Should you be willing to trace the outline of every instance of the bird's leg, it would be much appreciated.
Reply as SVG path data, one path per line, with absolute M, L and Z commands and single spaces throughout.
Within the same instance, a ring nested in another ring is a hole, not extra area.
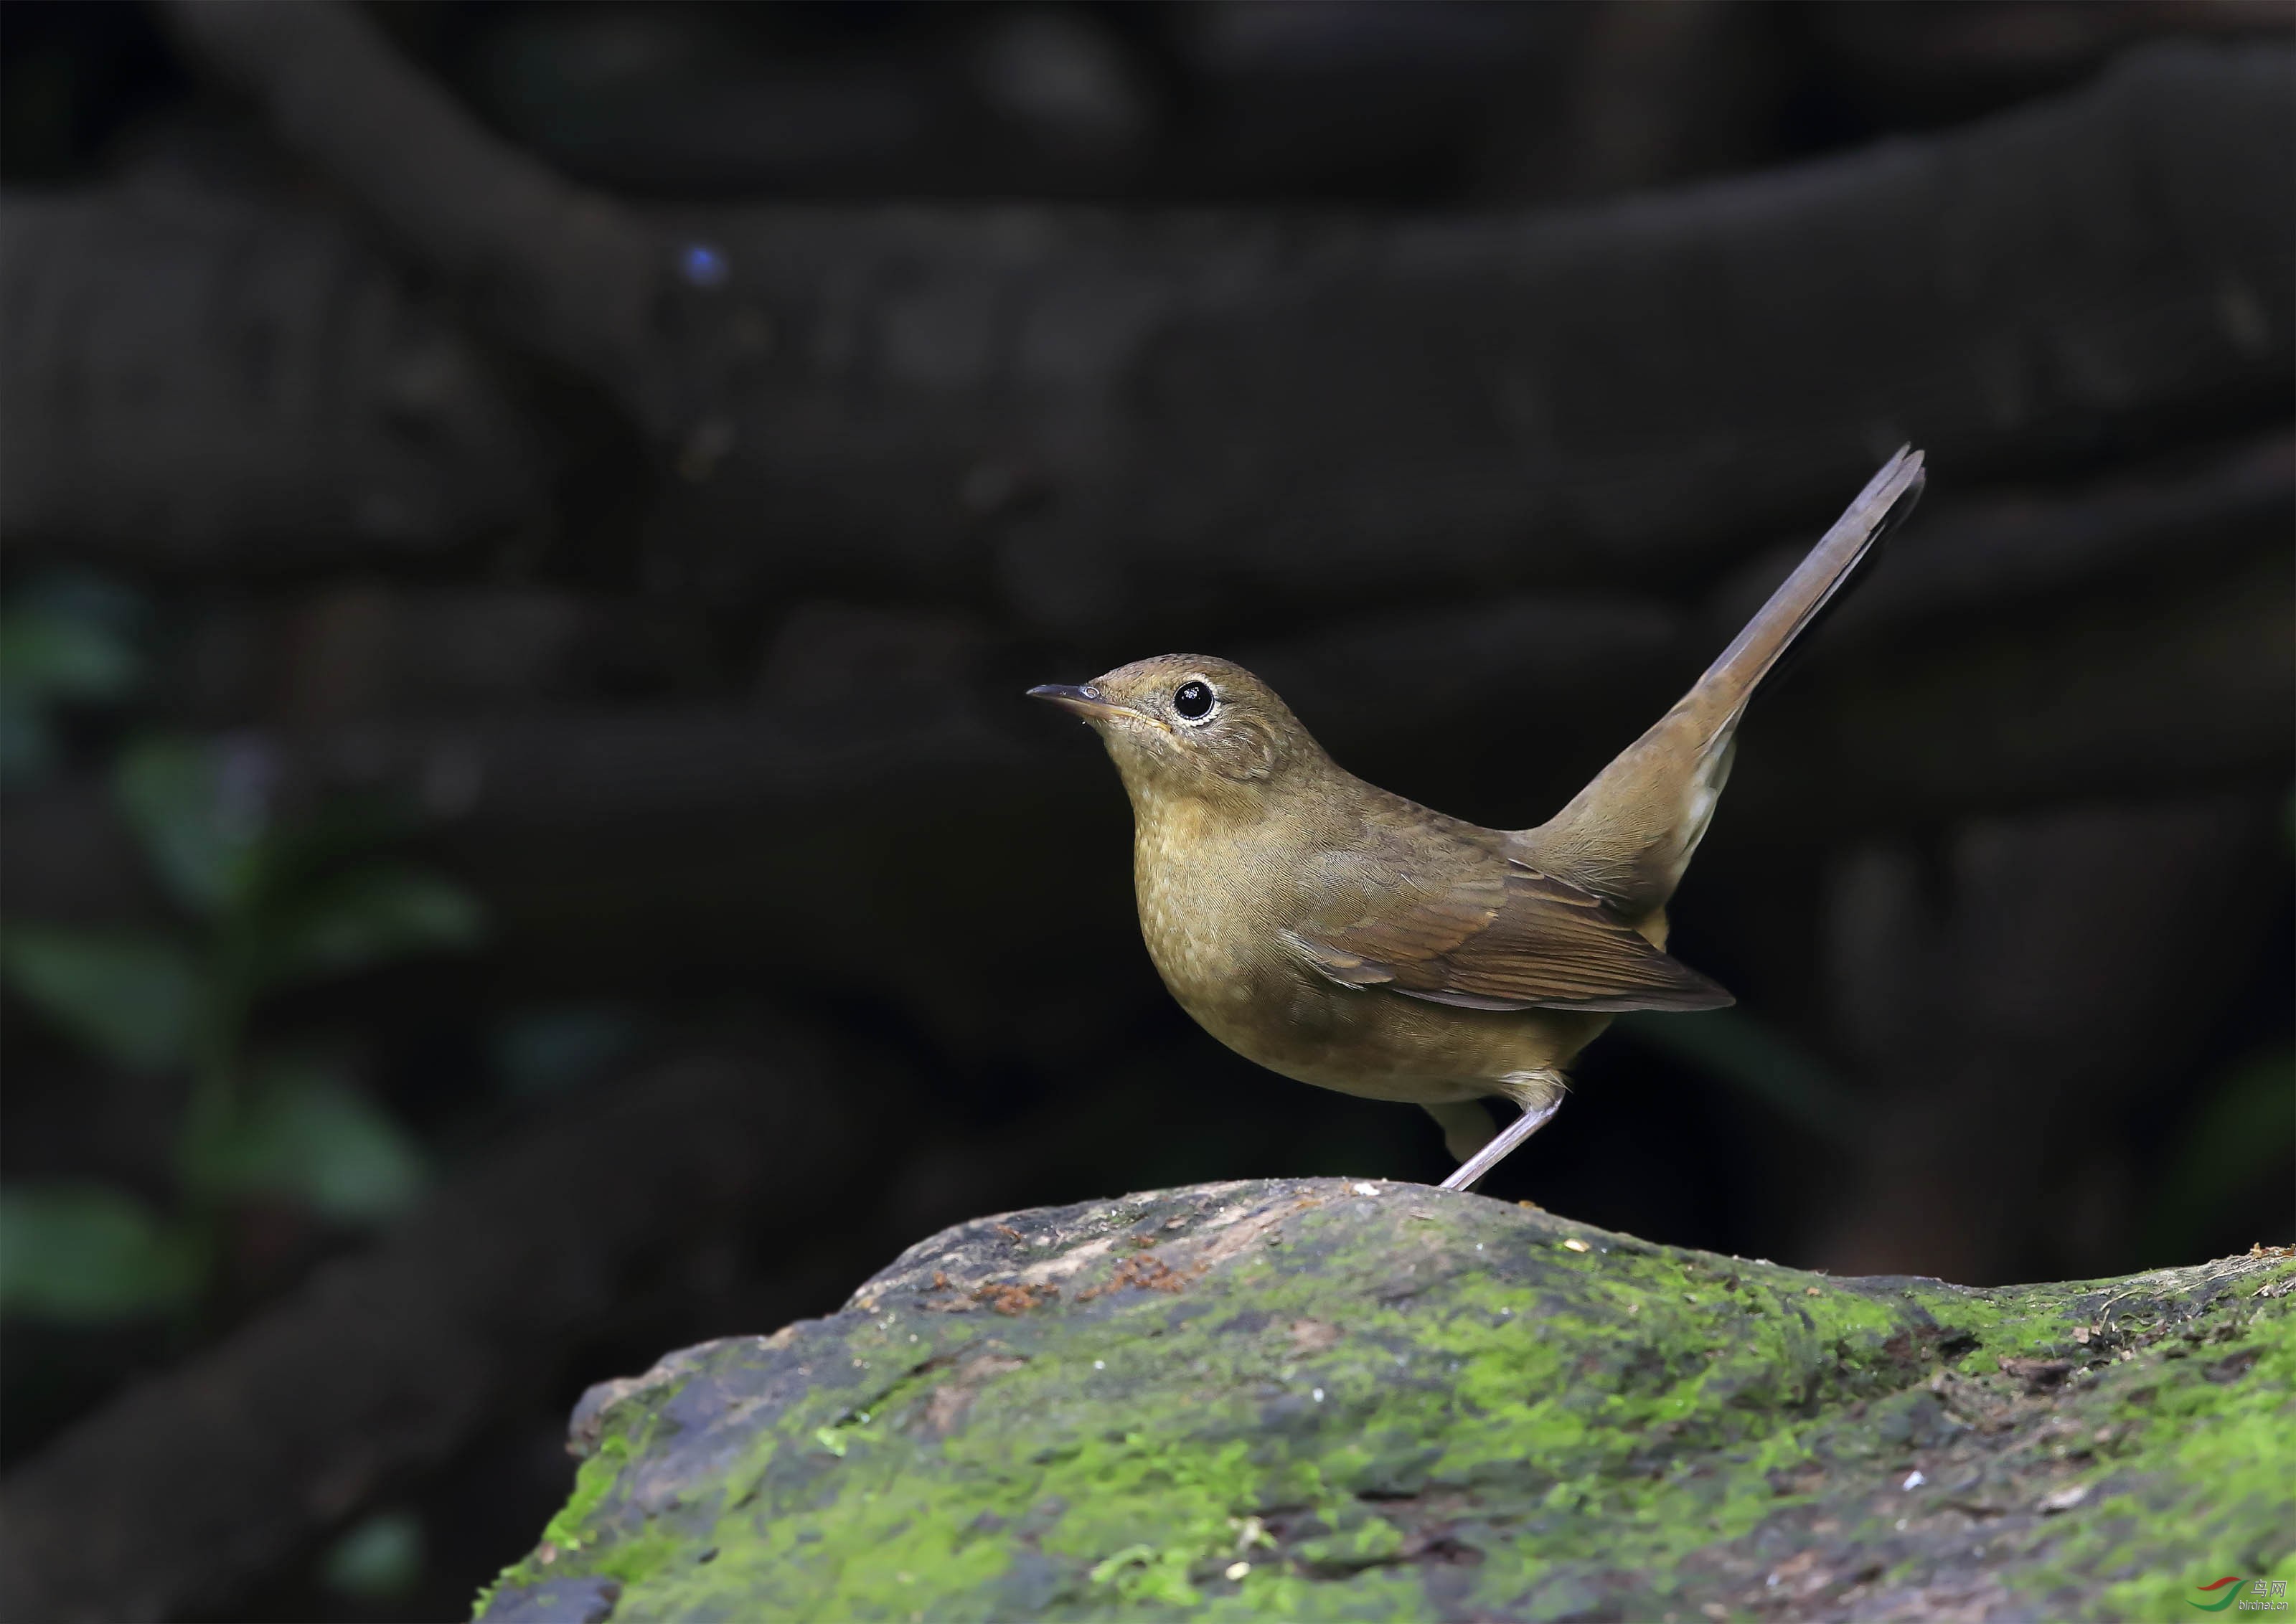
M 1469 1099 L 1460 1101 L 1427 1104 L 1423 1106 L 1443 1131 L 1446 1148 L 1457 1161 L 1465 1162 L 1494 1138 L 1496 1129 L 1480 1099 Z
M 1529 1107 L 1442 1182 L 1440 1188 L 1467 1190 L 1551 1119 L 1560 1106 L 1562 1098 L 1559 1093 Z

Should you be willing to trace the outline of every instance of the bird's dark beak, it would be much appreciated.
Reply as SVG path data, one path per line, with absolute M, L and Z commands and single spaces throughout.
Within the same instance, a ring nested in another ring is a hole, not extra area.
M 1045 684 L 1028 690 L 1028 696 L 1053 703 L 1088 721 L 1101 720 L 1128 713 L 1127 708 L 1109 701 L 1096 690 L 1088 685 Z

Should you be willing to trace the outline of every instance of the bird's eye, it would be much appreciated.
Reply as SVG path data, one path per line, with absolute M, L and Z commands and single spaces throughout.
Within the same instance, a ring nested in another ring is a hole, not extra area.
M 1173 694 L 1173 706 L 1178 716 L 1188 721 L 1201 721 L 1210 714 L 1216 703 L 1214 695 L 1209 684 L 1200 680 L 1193 680 L 1182 684 Z

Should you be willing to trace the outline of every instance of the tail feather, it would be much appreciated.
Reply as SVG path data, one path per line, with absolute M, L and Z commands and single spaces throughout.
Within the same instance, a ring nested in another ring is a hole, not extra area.
M 1880 539 L 1911 510 L 1925 482 L 1923 453 L 1906 445 L 1889 461 L 1701 677 L 1687 698 L 1710 714 L 1718 734 L 1735 720 L 1753 691 L 1787 650 L 1807 631 Z
M 1877 541 L 1910 510 L 1924 482 L 1923 454 L 1908 446 L 1886 464 L 1683 698 L 1547 823 L 1513 836 L 1527 861 L 1603 896 L 1662 946 L 1664 906 L 1702 838 L 1729 771 L 1735 727 L 1754 690 L 1825 608 Z

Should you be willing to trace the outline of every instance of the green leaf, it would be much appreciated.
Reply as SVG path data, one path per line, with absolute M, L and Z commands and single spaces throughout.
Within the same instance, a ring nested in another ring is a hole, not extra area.
M 387 1602 L 408 1594 L 421 1579 L 425 1563 L 425 1535 L 420 1520 L 411 1512 L 400 1510 L 374 1514 L 350 1529 L 324 1555 L 319 1568 L 322 1582 L 331 1590 L 365 1603 Z
M 0 783 L 17 788 L 37 781 L 52 769 L 55 755 L 53 732 L 40 707 L 28 698 L 8 688 L 0 687 Z
M 512 1094 L 530 1097 L 585 1083 L 632 1052 L 643 1034 L 639 1023 L 626 1012 L 608 1008 L 563 1007 L 529 1010 L 506 1018 L 495 1032 L 490 1048 L 496 1071 Z
M 61 702 L 118 698 L 134 686 L 141 670 L 137 654 L 119 623 L 126 617 L 119 605 L 103 600 L 102 592 L 34 589 L 0 616 L 0 780 L 14 788 L 36 781 L 52 768 L 57 747 L 49 708 Z
M 140 660 L 127 641 L 113 627 L 51 607 L 35 605 L 0 613 L 0 689 L 34 700 L 100 700 L 120 698 L 132 688 L 140 672 Z
M 380 1221 L 404 1211 L 421 1195 L 428 1172 L 421 1147 L 381 1106 L 322 1066 L 307 1063 L 275 1063 L 266 1069 L 250 1106 L 211 1151 L 211 1165 L 203 1170 L 204 1181 L 218 1194 L 275 1196 L 299 1200 L 324 1216 L 350 1224 Z
M 199 975 L 188 954 L 176 943 L 146 933 L 90 930 L 12 924 L 0 934 L 0 972 L 19 994 L 63 1030 L 120 1064 L 139 1070 L 156 1070 L 188 1061 L 200 992 Z
M 144 1205 L 122 1192 L 96 1186 L 58 1186 L 0 1191 L 0 1312 L 71 1323 L 99 1323 L 147 1315 L 182 1302 L 199 1286 L 198 1251 L 187 1236 L 159 1221 Z
M 439 876 L 406 865 L 375 863 L 353 869 L 317 884 L 299 897 L 268 929 L 259 978 L 267 986 L 352 973 L 421 953 L 465 948 L 478 941 L 483 921 L 480 906 L 466 892 Z
M 202 914 L 214 914 L 247 895 L 255 877 L 256 851 L 266 824 L 266 759 L 252 746 L 235 754 L 182 739 L 160 739 L 143 741 L 126 751 L 114 768 L 115 796 L 153 868 L 173 895 L 187 908 Z
M 376 855 L 422 830 L 422 820 L 403 804 L 369 793 L 346 793 L 330 797 L 325 803 L 270 829 L 264 839 L 264 881 L 272 894 L 292 898 L 330 873 Z

